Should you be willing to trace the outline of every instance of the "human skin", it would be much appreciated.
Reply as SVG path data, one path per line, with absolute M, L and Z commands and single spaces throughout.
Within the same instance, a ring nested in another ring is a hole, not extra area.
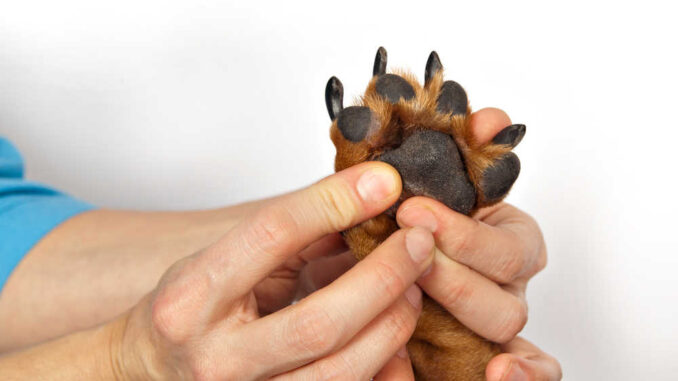
M 70 220 L 55 230 L 35 248 L 16 270 L 0 298 L 0 326 L 5 327 L 5 321 L 11 321 L 6 331 L 12 333 L 8 349 L 100 323 L 127 309 L 149 290 L 171 263 L 209 245 L 225 232 L 227 236 L 255 214 L 265 213 L 279 198 L 228 209 L 188 213 L 144 213 L 101 211 L 89 212 Z M 538 379 L 557 379 L 560 371 L 557 362 L 522 339 L 512 339 L 524 323 L 524 291 L 527 280 L 545 265 L 545 253 L 539 228 L 527 215 L 505 204 L 479 213 L 474 220 L 456 214 L 431 200 L 417 198 L 409 200 L 399 209 L 398 220 L 401 226 L 424 226 L 434 232 L 436 246 L 434 264 L 430 273 L 417 281 L 430 295 L 452 293 L 443 304 L 462 321 L 481 321 L 474 329 L 481 335 L 506 344 L 507 353 L 497 356 L 488 366 L 488 379 L 499 379 L 519 371 Z M 270 275 L 252 287 L 251 294 L 258 305 L 250 317 L 276 313 L 297 295 L 303 295 L 328 283 L 352 264 L 346 255 L 327 257 L 323 255 L 343 250 L 343 245 L 333 229 L 321 237 L 307 249 L 289 255 Z M 119 319 L 94 330 L 84 331 L 3 359 L 5 366 L 17 365 L 17 359 L 38 358 L 38 362 L 49 363 L 49 358 L 78 348 L 78 339 L 82 338 L 115 337 L 121 324 Z M 506 115 L 495 109 L 485 109 L 474 114 L 475 129 L 489 139 L 505 124 Z M 395 374 L 407 377 L 410 371 L 406 357 L 392 356 L 379 373 L 388 379 Z M 76 272 L 80 278 L 70 281 L 60 289 L 64 274 L 72 273 L 74 260 L 87 263 L 92 270 Z M 48 260 L 51 273 L 35 274 L 43 278 L 41 288 L 34 289 L 36 280 L 30 277 Z M 46 330 L 26 339 L 21 332 L 44 326 Z M 355 363 L 380 364 L 373 358 L 358 358 Z M 352 330 L 362 332 L 369 326 L 379 326 L 371 321 Z M 162 346 L 155 343 L 142 352 L 149 353 Z M 148 296 L 135 310 L 143 309 L 141 305 L 150 303 Z M 14 315 L 17 302 L 25 307 Z M 61 322 L 54 328 L 44 321 Z M 413 316 L 400 306 L 401 315 Z M 508 247 L 503 253 L 491 248 Z M 97 284 L 83 290 L 82 284 Z M 63 307 L 76 304 L 76 310 Z M 491 257 L 483 261 L 474 260 L 481 257 Z M 29 308 L 38 308 L 40 315 Z M 79 311 L 74 320 L 72 312 Z M 23 314 L 28 320 L 17 318 Z M 326 299 L 326 304 L 337 303 Z
M 92 327 L 109 320 L 130 308 L 156 285 L 161 275 L 175 262 L 213 243 L 247 214 L 256 209 L 266 201 L 260 201 L 227 208 L 192 212 L 150 212 L 94 210 L 75 216 L 54 229 L 37 244 L 18 265 L 8 280 L 0 295 L 0 352 L 12 350 L 37 343 L 79 330 Z

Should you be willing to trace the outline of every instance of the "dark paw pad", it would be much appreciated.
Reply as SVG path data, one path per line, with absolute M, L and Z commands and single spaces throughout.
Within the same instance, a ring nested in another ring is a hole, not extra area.
M 506 195 L 517 178 L 520 171 L 520 162 L 517 156 L 513 153 L 509 152 L 496 161 L 493 165 L 487 168 L 483 173 L 480 183 L 481 190 L 484 196 L 485 202 L 493 202 L 498 200 Z
M 453 81 L 445 81 L 441 89 L 437 102 L 437 111 L 444 114 L 451 112 L 453 116 L 456 115 L 464 115 L 467 113 L 468 101 L 465 90 L 457 83 Z
M 338 128 L 346 139 L 353 142 L 358 142 L 364 139 L 370 130 L 378 129 L 379 123 L 377 119 L 368 107 L 358 106 L 352 106 L 344 109 L 340 112 L 337 121 L 337 126 Z
M 400 99 L 409 100 L 414 98 L 415 92 L 412 86 L 403 78 L 397 75 L 391 74 L 383 74 L 378 77 L 375 87 L 377 93 L 387 99 L 391 103 L 397 103 Z
M 415 133 L 406 139 L 400 147 L 382 154 L 378 159 L 391 165 L 397 169 L 403 180 L 403 199 L 412 196 L 427 196 L 438 200 L 447 206 L 461 213 L 468 214 L 474 206 L 476 197 L 475 190 L 468 178 L 457 146 L 450 136 L 440 132 L 429 130 L 422 130 Z
M 508 145 L 512 148 L 518 145 L 525 135 L 526 129 L 525 125 L 521 124 L 514 124 L 506 127 L 496 135 L 492 141 L 495 144 Z

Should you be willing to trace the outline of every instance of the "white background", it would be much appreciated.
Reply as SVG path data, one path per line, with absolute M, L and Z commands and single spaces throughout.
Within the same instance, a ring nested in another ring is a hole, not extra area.
M 465 85 L 474 109 L 495 105 L 508 111 L 514 121 L 528 124 L 528 134 L 517 150 L 524 168 L 509 200 L 534 215 L 542 226 L 549 248 L 549 266 L 529 284 L 530 320 L 523 334 L 560 359 L 568 380 L 600 380 L 675 379 L 678 370 L 677 277 L 678 236 L 675 222 L 676 166 L 678 62 L 676 54 L 676 12 L 655 2 L 547 2 L 517 3 L 443 2 L 439 3 L 342 1 L 295 4 L 291 2 L 121 1 L 103 3 L 84 1 L 10 1 L 0 4 L 0 133 L 10 138 L 24 154 L 28 177 L 51 184 L 100 206 L 142 209 L 181 209 L 215 207 L 296 189 L 332 172 L 334 150 L 328 137 L 329 120 L 324 106 L 324 84 L 332 74 L 344 81 L 347 102 L 362 91 L 370 78 L 374 53 L 380 44 L 389 50 L 389 66 L 410 67 L 421 78 L 429 51 L 438 50 L 448 77 Z

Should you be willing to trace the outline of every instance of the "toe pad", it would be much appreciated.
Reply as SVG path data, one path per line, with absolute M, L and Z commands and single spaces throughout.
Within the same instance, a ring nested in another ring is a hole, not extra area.
M 337 121 L 337 126 L 338 128 L 346 139 L 352 142 L 358 142 L 364 139 L 370 129 L 375 123 L 374 115 L 368 107 L 358 106 L 352 106 L 344 109 L 340 112 Z
M 379 76 L 375 84 L 376 92 L 385 98 L 391 103 L 397 103 L 402 98 L 405 100 L 409 100 L 414 98 L 415 94 L 413 87 L 403 78 L 397 75 L 391 74 L 384 74 Z
M 444 114 L 451 112 L 453 116 L 456 115 L 464 115 L 467 113 L 468 101 L 466 93 L 462 87 L 457 83 L 453 81 L 445 81 L 441 89 L 437 102 L 437 111 Z
M 491 166 L 484 171 L 480 185 L 485 201 L 489 203 L 499 200 L 506 195 L 519 175 L 520 169 L 520 161 L 514 153 L 510 152 L 500 158 Z

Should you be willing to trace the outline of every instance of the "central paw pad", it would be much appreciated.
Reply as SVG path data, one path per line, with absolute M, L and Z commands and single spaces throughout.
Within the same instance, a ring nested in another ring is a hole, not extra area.
M 343 86 L 335 76 L 328 81 L 325 97 L 329 113 L 333 123 L 331 135 L 337 149 L 335 169 L 340 170 L 367 160 L 379 160 L 390 164 L 398 170 L 403 180 L 403 191 L 400 201 L 386 213 L 392 216 L 399 203 L 410 196 L 426 196 L 436 199 L 460 213 L 470 214 L 477 209 L 498 202 L 505 197 L 518 176 L 521 162 L 510 150 L 520 142 L 525 133 L 525 125 L 512 125 L 505 128 L 489 143 L 477 143 L 470 129 L 470 111 L 466 91 L 456 82 L 443 79 L 443 67 L 437 54 L 433 51 L 427 60 L 423 87 L 418 83 L 412 74 L 402 71 L 386 74 L 387 52 L 381 47 L 376 54 L 372 79 L 358 105 L 343 109 Z
M 437 131 L 427 130 L 421 130 L 415 132 L 402 142 L 400 147 L 387 151 L 381 155 L 377 159 L 393 166 L 400 173 L 403 183 L 402 199 L 417 195 L 431 197 L 464 214 L 469 214 L 476 202 L 476 192 L 466 173 L 463 161 L 456 144 L 449 135 Z M 392 210 L 397 209 L 400 203 L 397 203 Z

